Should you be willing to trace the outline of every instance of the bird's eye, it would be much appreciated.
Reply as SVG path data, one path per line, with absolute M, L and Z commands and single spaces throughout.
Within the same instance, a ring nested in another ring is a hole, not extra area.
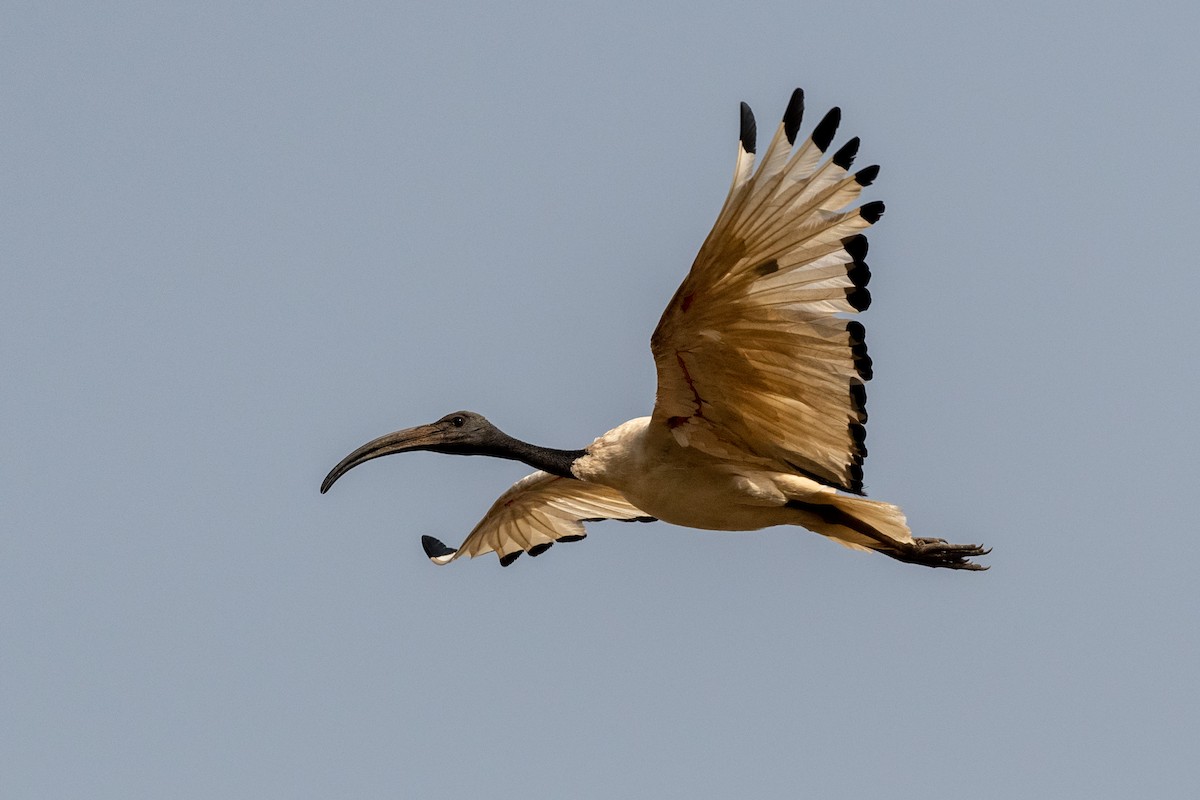
M 462 427 L 465 423 L 465 418 L 461 416 L 456 416 L 451 419 L 452 426 L 453 425 L 456 427 Z

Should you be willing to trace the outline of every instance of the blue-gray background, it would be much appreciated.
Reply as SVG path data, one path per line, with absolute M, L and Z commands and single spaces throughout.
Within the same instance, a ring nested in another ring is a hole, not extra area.
M 1197 786 L 1199 633 L 1196 582 L 1196 224 L 1200 99 L 1195 10 L 1185 3 L 756 3 L 611 3 L 593 5 L 237 4 L 6 4 L 0 29 L 2 180 L 0 654 L 0 793 L 5 797 L 663 797 L 961 798 L 1190 796 Z M 874 358 L 867 480 L 871 496 L 902 503 L 918 533 L 994 545 L 989 574 L 932 571 L 850 551 L 797 529 L 721 535 L 655 525 L 594 525 L 589 540 L 501 570 L 492 557 L 436 569 L 420 552 L 423 532 L 457 543 L 523 465 L 421 454 L 373 462 L 318 496 L 324 472 L 363 440 L 464 407 L 481 411 L 515 436 L 575 448 L 616 423 L 650 411 L 655 382 L 646 339 L 720 207 L 732 171 L 739 99 L 749 101 L 769 132 L 796 84 L 808 89 L 810 125 L 830 104 L 844 107 L 843 134 L 864 137 L 860 163 L 884 165 L 871 193 L 890 209 L 872 237 L 875 307 L 864 317 Z

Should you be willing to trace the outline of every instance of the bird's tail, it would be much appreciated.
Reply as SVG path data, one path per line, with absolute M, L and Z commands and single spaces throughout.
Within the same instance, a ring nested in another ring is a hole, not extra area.
M 904 514 L 898 506 L 861 497 L 830 493 L 820 496 L 820 502 L 791 500 L 787 505 L 805 513 L 801 523 L 809 529 L 833 539 L 848 548 L 859 550 L 890 552 L 914 542 Z
M 822 496 L 799 500 L 789 500 L 786 505 L 797 511 L 797 523 L 853 549 L 879 552 L 901 561 L 932 567 L 979 571 L 989 568 L 970 559 L 988 554 L 991 550 L 983 545 L 950 543 L 942 539 L 932 538 L 913 539 L 904 515 L 898 507 L 887 503 L 827 492 Z

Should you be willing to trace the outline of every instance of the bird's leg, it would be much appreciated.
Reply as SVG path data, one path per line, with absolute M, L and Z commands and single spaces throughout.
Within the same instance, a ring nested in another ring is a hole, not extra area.
M 942 539 L 934 538 L 914 538 L 912 544 L 896 544 L 891 548 L 878 550 L 886 555 L 904 562 L 918 564 L 934 568 L 960 569 L 982 571 L 990 568 L 968 560 L 971 558 L 985 555 L 991 552 L 990 548 L 972 544 L 951 544 Z
M 982 571 L 989 567 L 972 562 L 970 558 L 989 554 L 991 550 L 980 545 L 955 545 L 938 538 L 914 538 L 911 543 L 903 542 L 879 530 L 870 524 L 835 506 L 792 499 L 787 501 L 787 507 L 813 514 L 826 524 L 842 526 L 874 541 L 876 545 L 872 549 L 901 561 L 933 567 Z

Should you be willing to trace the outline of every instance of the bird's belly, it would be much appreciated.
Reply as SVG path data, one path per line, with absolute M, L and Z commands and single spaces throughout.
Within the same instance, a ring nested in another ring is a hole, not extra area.
M 754 530 L 793 521 L 794 512 L 784 506 L 786 500 L 773 485 L 750 479 L 743 475 L 715 469 L 657 469 L 621 487 L 628 499 L 639 508 L 662 521 L 682 526 L 715 530 Z
M 593 442 L 586 456 L 576 461 L 573 470 L 576 477 L 610 486 L 622 492 L 633 505 L 662 521 L 688 527 L 716 530 L 753 530 L 797 521 L 795 511 L 786 507 L 788 497 L 795 493 L 797 481 L 809 483 L 794 476 L 767 471 L 749 464 L 716 459 L 696 449 L 681 446 L 663 429 L 651 428 L 649 417 L 641 417 L 618 426 Z

